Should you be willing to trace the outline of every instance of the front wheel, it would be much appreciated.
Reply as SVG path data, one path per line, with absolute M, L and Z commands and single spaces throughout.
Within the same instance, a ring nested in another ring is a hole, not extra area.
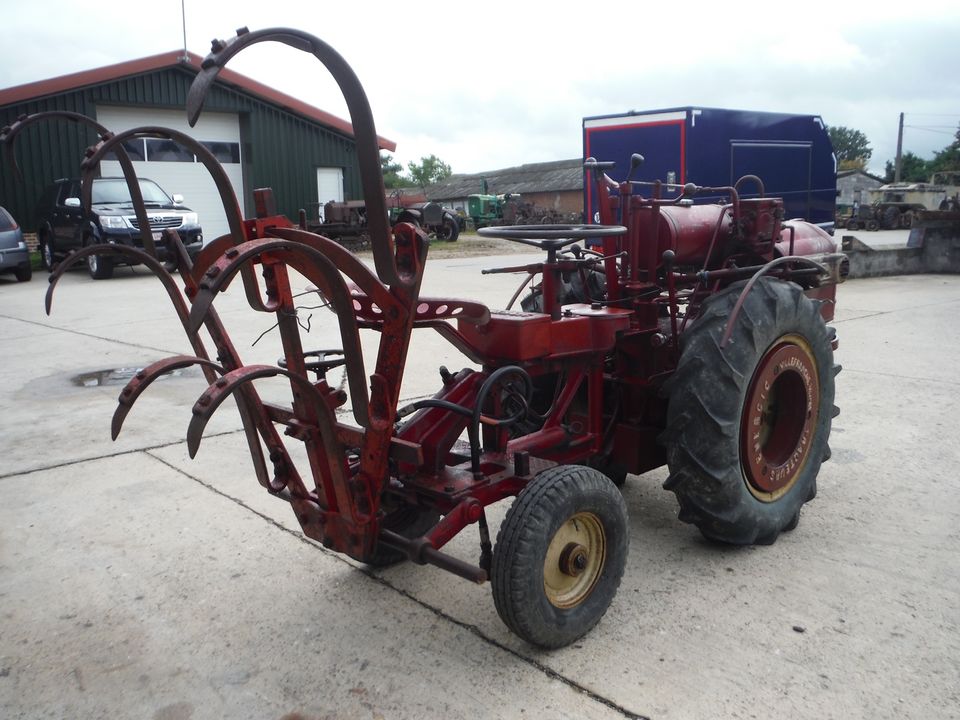
M 87 255 L 87 264 L 90 277 L 96 280 L 112 278 L 114 266 L 112 258 L 95 254 Z M 88 241 L 87 245 L 93 244 L 93 241 Z
M 664 486 L 676 494 L 680 507 L 679 519 L 695 524 L 707 538 L 735 544 L 773 543 L 781 531 L 793 529 L 798 523 L 801 506 L 816 495 L 816 480 L 822 461 L 829 456 L 828 441 L 834 414 L 834 367 L 830 335 L 816 305 L 793 283 L 764 278 L 747 294 L 727 345 L 721 349 L 720 340 L 744 284 L 738 283 L 708 299 L 701 315 L 682 338 L 679 366 L 665 388 L 669 393 L 667 428 L 661 439 L 666 447 L 670 476 Z
M 444 214 L 442 222 L 437 231 L 436 236 L 438 240 L 452 242 L 458 239 L 460 231 L 459 223 L 454 217 Z
M 626 504 L 613 483 L 598 471 L 583 466 L 558 466 L 540 473 L 519 495 L 509 510 L 499 530 L 491 571 L 492 590 L 497 612 L 508 627 L 527 642 L 546 648 L 565 647 L 589 631 L 607 611 L 619 586 L 625 566 L 629 541 Z

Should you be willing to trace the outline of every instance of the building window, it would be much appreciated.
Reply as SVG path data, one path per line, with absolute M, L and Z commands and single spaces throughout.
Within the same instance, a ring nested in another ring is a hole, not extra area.
M 132 161 L 143 161 L 146 156 L 144 145 L 144 139 L 140 138 L 124 141 L 121 145 L 127 153 L 129 157 Z M 104 156 L 103 160 L 119 161 L 117 157 L 112 151 Z
M 218 162 L 223 163 L 233 163 L 235 164 L 240 162 L 240 148 L 239 143 L 232 142 L 212 141 L 202 141 L 201 144 L 214 155 Z
M 161 139 L 146 139 L 147 161 L 162 162 L 195 162 L 195 158 L 192 152 L 183 147 L 173 140 Z

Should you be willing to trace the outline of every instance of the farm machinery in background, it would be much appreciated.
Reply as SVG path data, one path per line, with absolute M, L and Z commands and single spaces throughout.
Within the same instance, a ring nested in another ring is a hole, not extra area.
M 495 310 L 471 300 L 420 295 L 429 239 L 423 227 L 406 221 L 390 225 L 373 118 L 361 85 L 344 59 L 320 39 L 295 29 L 241 30 L 230 42 L 215 41 L 187 97 L 188 120 L 194 125 L 216 76 L 234 55 L 256 42 L 278 41 L 317 56 L 343 90 L 354 128 L 373 270 L 331 239 L 276 214 L 272 190 L 256 190 L 256 217 L 244 221 L 224 170 L 205 147 L 178 131 L 149 126 L 114 134 L 88 120 L 101 135 L 83 162 L 85 205 L 101 158 L 117 153 L 142 223 L 146 216 L 123 141 L 142 136 L 173 139 L 191 149 L 213 176 L 222 197 L 231 232 L 207 245 L 193 264 L 175 231 L 165 230 L 163 240 L 178 259 L 180 284 L 160 263 L 149 235 L 143 250 L 117 245 L 89 246 L 67 257 L 51 274 L 46 310 L 63 272 L 92 254 L 136 258 L 157 275 L 171 298 L 193 353 L 158 360 L 138 373 L 122 391 L 111 429 L 114 439 L 143 391 L 166 372 L 197 364 L 209 384 L 193 406 L 186 447 L 194 457 L 211 415 L 230 397 L 237 403 L 257 479 L 267 492 L 289 503 L 306 537 L 375 568 L 407 559 L 480 583 L 489 580 L 499 617 L 521 638 L 545 648 L 568 645 L 591 629 L 611 605 L 624 572 L 630 536 L 625 502 L 618 489 L 629 475 L 668 465 L 666 487 L 679 501 L 679 517 L 716 542 L 768 544 L 797 527 L 804 504 L 816 497 L 820 464 L 830 457 L 829 438 L 833 418 L 836 334 L 830 326 L 845 259 L 827 233 L 804 221 L 784 221 L 782 200 L 765 196 L 759 179 L 751 177 L 756 197 L 744 200 L 738 188 L 614 181 L 606 174 L 613 164 L 589 158 L 585 164 L 599 203 L 600 224 L 500 226 L 481 231 L 541 250 L 542 261 L 485 271 L 523 276 L 514 300 L 529 286 L 538 311 Z M 215 299 L 237 279 L 253 311 L 275 316 L 280 339 L 277 364 L 245 365 L 216 312 Z M 434 396 L 401 403 L 400 391 L 413 336 L 436 332 L 464 355 L 462 369 L 438 368 L 438 389 Z M 305 276 L 334 313 L 341 341 L 337 349 L 305 349 L 290 272 Z M 465 559 L 443 549 L 454 536 L 473 525 L 478 531 L 477 557 Z M 266 377 L 289 382 L 290 402 L 266 402 L 254 385 Z M 512 499 L 493 545 L 486 508 Z M 7 144 L 37 117 L 24 117 L 2 134 Z M 704 192 L 725 197 L 723 204 L 695 205 L 690 200 Z M 566 277 L 600 276 L 577 289 L 565 290 Z M 363 357 L 375 346 L 377 355 L 368 366 Z M 342 366 L 343 383 L 327 377 Z M 361 330 L 375 342 L 360 343 Z M 287 451 L 298 441 L 304 453 Z
M 434 202 L 428 202 L 421 196 L 404 195 L 399 190 L 390 193 L 389 219 L 391 227 L 399 223 L 411 223 L 425 230 L 431 237 L 441 241 L 456 242 L 463 227 L 463 220 L 457 213 Z M 333 201 L 323 204 L 323 216 L 307 222 L 307 229 L 335 240 L 354 251 L 369 248 L 370 240 L 367 225 L 367 202 L 362 200 L 338 202 Z
M 472 222 L 474 229 L 491 226 L 541 224 L 575 224 L 583 222 L 581 213 L 562 213 L 556 210 L 542 208 L 531 202 L 524 201 L 519 193 L 509 193 L 498 195 L 481 193 L 468 196 L 466 213 Z
M 865 229 L 870 230 L 910 229 L 919 213 L 935 211 L 947 212 L 960 210 L 960 173 L 956 172 L 934 173 L 929 183 L 896 183 L 862 191 L 862 202 L 855 204 L 851 214 L 840 219 L 841 226 L 851 230 Z

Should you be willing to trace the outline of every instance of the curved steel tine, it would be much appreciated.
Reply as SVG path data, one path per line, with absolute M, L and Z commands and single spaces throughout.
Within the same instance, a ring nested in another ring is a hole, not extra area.
M 113 254 L 125 256 L 146 266 L 160 280 L 172 303 L 196 356 L 208 362 L 209 356 L 201 338 L 196 332 L 192 332 L 188 329 L 189 311 L 186 303 L 173 277 L 156 258 L 139 249 L 113 244 L 99 244 L 84 248 L 71 254 L 60 263 L 49 277 L 49 283 L 45 296 L 46 315 L 50 315 L 53 293 L 58 282 L 65 272 L 89 255 L 98 254 Z M 209 381 L 213 376 L 207 376 Z
M 252 365 L 241 367 L 225 374 L 201 394 L 192 409 L 193 416 L 189 425 L 187 435 L 188 451 L 191 458 L 195 457 L 202 439 L 203 432 L 212 415 L 227 397 L 244 384 L 259 379 L 283 375 L 302 387 L 313 399 L 316 407 L 320 436 L 324 444 L 331 471 L 335 472 L 342 467 L 337 461 L 339 455 L 335 427 L 336 422 L 332 411 L 319 391 L 308 378 L 294 374 L 285 369 L 274 366 L 262 365 Z
M 138 178 L 126 152 L 121 144 L 112 144 L 115 155 L 119 158 L 124 177 L 139 226 L 141 238 L 145 251 L 153 257 L 157 256 L 156 249 Z M 94 148 L 88 148 L 85 159 L 81 163 L 81 202 L 85 211 L 90 214 L 92 208 L 92 193 L 93 179 L 97 177 L 99 162 L 103 155 L 96 156 L 96 148 L 110 142 L 113 134 L 108 132 Z M 96 161 L 91 161 L 92 157 L 97 157 Z
M 109 134 L 109 130 L 88 116 L 69 111 L 46 111 L 27 115 L 20 115 L 13 124 L 0 130 L 0 141 L 3 145 L 4 153 L 17 179 L 22 181 L 22 175 L 13 150 L 17 136 L 22 130 L 36 122 L 48 119 L 61 119 L 86 125 L 97 132 L 102 137 Z
M 201 113 L 206 95 L 219 72 L 233 56 L 252 44 L 268 41 L 280 42 L 296 49 L 313 54 L 328 70 L 341 89 L 348 107 L 356 141 L 356 149 L 362 187 L 367 209 L 367 220 L 377 273 L 384 284 L 411 287 L 417 283 L 422 272 L 423 248 L 418 248 L 413 267 L 399 267 L 388 217 L 377 136 L 370 106 L 361 84 L 352 69 L 335 50 L 317 37 L 296 29 L 274 28 L 250 32 L 244 28 L 228 41 L 214 41 L 211 53 L 203 60 L 200 71 L 190 88 L 187 100 L 188 120 L 193 127 Z
M 228 233 L 217 238 L 211 242 L 207 242 L 196 256 L 190 274 L 193 279 L 194 283 L 198 284 L 209 267 L 230 248 L 237 244 L 232 235 Z
M 131 137 L 155 137 L 173 140 L 186 147 L 194 153 L 210 174 L 220 195 L 230 231 L 236 245 L 243 242 L 246 237 L 239 205 L 226 172 L 210 151 L 194 139 L 182 132 L 157 126 L 141 126 L 114 135 L 98 144 L 94 150 L 84 161 L 82 165 L 87 175 L 102 160 L 103 156 Z M 272 312 L 276 308 L 263 302 L 255 275 L 249 268 L 244 270 L 242 277 L 247 298 L 252 307 L 258 310 Z
M 121 392 L 118 399 L 118 405 L 113 416 L 111 426 L 111 438 L 116 440 L 122 428 L 123 422 L 138 398 L 154 380 L 165 374 L 194 365 L 199 365 L 211 368 L 221 375 L 225 372 L 224 368 L 211 360 L 194 356 L 178 355 L 159 360 L 140 370 L 126 385 Z
M 382 308 L 399 305 L 383 284 L 370 271 L 367 266 L 343 246 L 324 236 L 296 228 L 287 228 L 273 227 L 268 231 L 273 236 L 312 247 L 325 255 L 351 280 L 369 297 Z
M 310 280 L 327 291 L 335 307 L 352 308 L 352 298 L 347 286 L 335 265 L 316 248 L 284 239 L 265 238 L 247 242 L 237 247 L 237 254 L 230 258 L 223 256 L 211 267 L 193 300 L 189 315 L 188 332 L 195 332 L 203 323 L 217 293 L 225 287 L 244 264 L 266 252 L 289 254 L 289 264 Z M 336 312 L 348 366 L 364 368 L 362 349 L 355 317 L 352 312 Z M 354 417 L 361 426 L 369 426 L 367 386 L 361 371 L 348 374 Z M 385 290 L 382 296 L 388 300 L 382 308 L 385 314 L 395 311 L 401 319 L 406 310 Z
M 106 127 L 85 115 L 68 111 L 48 111 L 26 116 L 21 116 L 1 137 L 10 162 L 18 178 L 22 178 L 12 148 L 17 135 L 26 127 L 36 122 L 49 119 L 60 119 L 86 125 L 97 132 L 101 139 L 107 139 L 113 135 Z M 122 145 L 113 150 L 119 162 L 130 193 L 135 212 L 141 227 L 146 227 L 147 217 L 136 175 L 131 160 Z M 91 195 L 90 187 L 91 183 L 86 171 L 82 181 L 82 201 L 85 209 L 89 212 Z M 152 239 L 145 236 L 144 243 L 149 252 L 155 256 L 155 249 Z M 88 148 L 88 156 L 92 153 Z
M 48 316 L 51 310 L 53 293 L 58 282 L 65 272 L 90 255 L 106 255 L 110 254 L 128 256 L 131 260 L 143 264 L 158 277 L 166 290 L 186 331 L 189 314 L 185 303 L 174 278 L 156 258 L 139 249 L 121 245 L 103 243 L 91 246 L 72 252 L 58 264 L 55 270 L 51 273 L 45 299 L 45 308 Z

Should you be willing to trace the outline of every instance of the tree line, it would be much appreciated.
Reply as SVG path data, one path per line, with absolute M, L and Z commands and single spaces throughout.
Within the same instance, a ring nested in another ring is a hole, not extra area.
M 902 154 L 901 161 L 901 182 L 928 182 L 933 173 L 951 171 L 960 172 L 960 126 L 958 126 L 953 142 L 934 154 L 932 159 L 924 159 L 909 151 Z M 873 153 L 866 135 L 858 130 L 842 126 L 828 126 L 828 130 L 840 170 L 858 169 L 864 170 Z M 895 175 L 895 160 L 888 160 L 885 165 L 885 182 L 892 182 Z
M 447 179 L 452 173 L 451 167 L 433 154 L 421 158 L 419 162 L 408 162 L 406 175 L 400 163 L 394 161 L 393 156 L 389 154 L 381 154 L 380 158 L 385 188 L 389 189 L 405 187 L 418 186 L 423 189 L 428 185 Z

